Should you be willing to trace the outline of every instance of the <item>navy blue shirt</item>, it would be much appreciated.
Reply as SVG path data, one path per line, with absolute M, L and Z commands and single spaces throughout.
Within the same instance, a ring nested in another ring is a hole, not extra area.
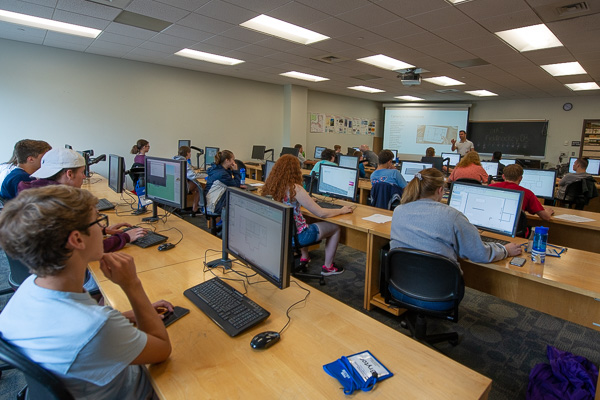
M 17 167 L 9 173 L 2 184 L 0 191 L 0 197 L 8 200 L 13 198 L 17 196 L 18 192 L 18 184 L 22 181 L 29 182 L 34 180 L 34 178 L 31 178 L 29 173 L 19 167 Z

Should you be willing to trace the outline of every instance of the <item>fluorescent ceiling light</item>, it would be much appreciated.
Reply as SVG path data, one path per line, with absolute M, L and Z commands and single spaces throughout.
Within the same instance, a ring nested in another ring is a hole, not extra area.
M 481 97 L 492 96 L 498 96 L 498 94 L 485 90 L 475 90 L 473 91 L 465 91 L 465 93 L 475 96 Z
M 280 75 L 293 78 L 309 81 L 316 82 L 326 81 L 329 80 L 328 78 L 307 74 L 295 71 L 289 71 L 291 72 L 281 73 Z
M 424 99 L 417 97 L 413 96 L 409 96 L 407 95 L 405 96 L 396 96 L 395 98 L 408 101 L 423 101 Z
M 381 54 L 372 56 L 358 59 L 357 60 L 365 63 L 370 64 L 383 69 L 395 71 L 401 69 L 414 68 L 415 66 L 393 58 Z
M 446 76 L 438 76 L 440 77 L 424 78 L 423 79 L 423 80 L 437 85 L 444 86 L 449 86 L 462 85 L 466 84 L 462 82 L 448 77 Z
M 213 63 L 225 65 L 236 65 L 244 62 L 245 61 L 236 59 L 203 52 L 189 49 L 185 48 L 175 53 L 175 55 Z
M 544 65 L 540 66 L 549 73 L 554 76 L 564 76 L 571 75 L 586 74 L 586 72 L 581 66 L 578 62 L 567 62 L 565 63 L 561 63 Z
M 583 83 L 579 83 L 565 84 L 568 88 L 574 91 L 592 90 L 596 90 L 600 89 L 600 86 L 595 82 L 587 82 Z
M 349 89 L 366 92 L 369 93 L 381 93 L 386 91 L 378 89 L 377 89 L 365 86 L 355 86 L 353 87 L 348 87 L 348 89 Z
M 318 33 L 268 16 L 263 14 L 249 20 L 240 24 L 240 26 L 274 36 L 287 40 L 306 45 L 329 39 L 329 37 Z
M 564 46 L 553 33 L 543 24 L 540 24 L 498 32 L 494 33 L 517 50 L 523 52 L 548 48 L 559 47 Z
M 80 36 L 90 38 L 96 38 L 102 31 L 100 30 L 77 25 L 32 16 L 28 15 L 11 12 L 3 10 L 0 10 L 0 21 L 3 21 L 16 24 L 63 33 L 66 34 Z
M 472 1 L 470 0 L 446 0 L 450 3 L 453 4 L 457 4 L 469 1 Z

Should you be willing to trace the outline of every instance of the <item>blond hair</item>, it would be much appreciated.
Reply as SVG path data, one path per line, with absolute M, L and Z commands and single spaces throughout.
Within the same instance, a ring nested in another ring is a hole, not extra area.
M 473 164 L 481 166 L 480 158 L 479 157 L 478 153 L 474 151 L 469 151 L 466 155 L 462 157 L 460 161 L 456 166 L 457 167 L 468 167 L 468 166 Z

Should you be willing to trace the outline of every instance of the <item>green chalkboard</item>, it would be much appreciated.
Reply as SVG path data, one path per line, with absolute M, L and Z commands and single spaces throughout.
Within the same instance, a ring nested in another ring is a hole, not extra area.
M 495 151 L 501 151 L 504 155 L 527 156 L 545 156 L 546 139 L 547 135 L 548 121 L 489 121 L 475 122 L 473 121 L 468 124 L 467 135 L 468 139 L 474 143 L 475 150 L 480 153 L 492 153 Z

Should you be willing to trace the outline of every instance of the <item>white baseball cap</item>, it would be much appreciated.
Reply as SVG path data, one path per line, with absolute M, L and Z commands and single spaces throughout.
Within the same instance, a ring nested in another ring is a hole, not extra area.
M 75 151 L 67 148 L 54 148 L 47 152 L 42 156 L 41 168 L 34 172 L 31 176 L 37 178 L 49 178 L 56 174 L 65 168 L 75 168 L 82 167 L 86 165 L 84 157 Z

